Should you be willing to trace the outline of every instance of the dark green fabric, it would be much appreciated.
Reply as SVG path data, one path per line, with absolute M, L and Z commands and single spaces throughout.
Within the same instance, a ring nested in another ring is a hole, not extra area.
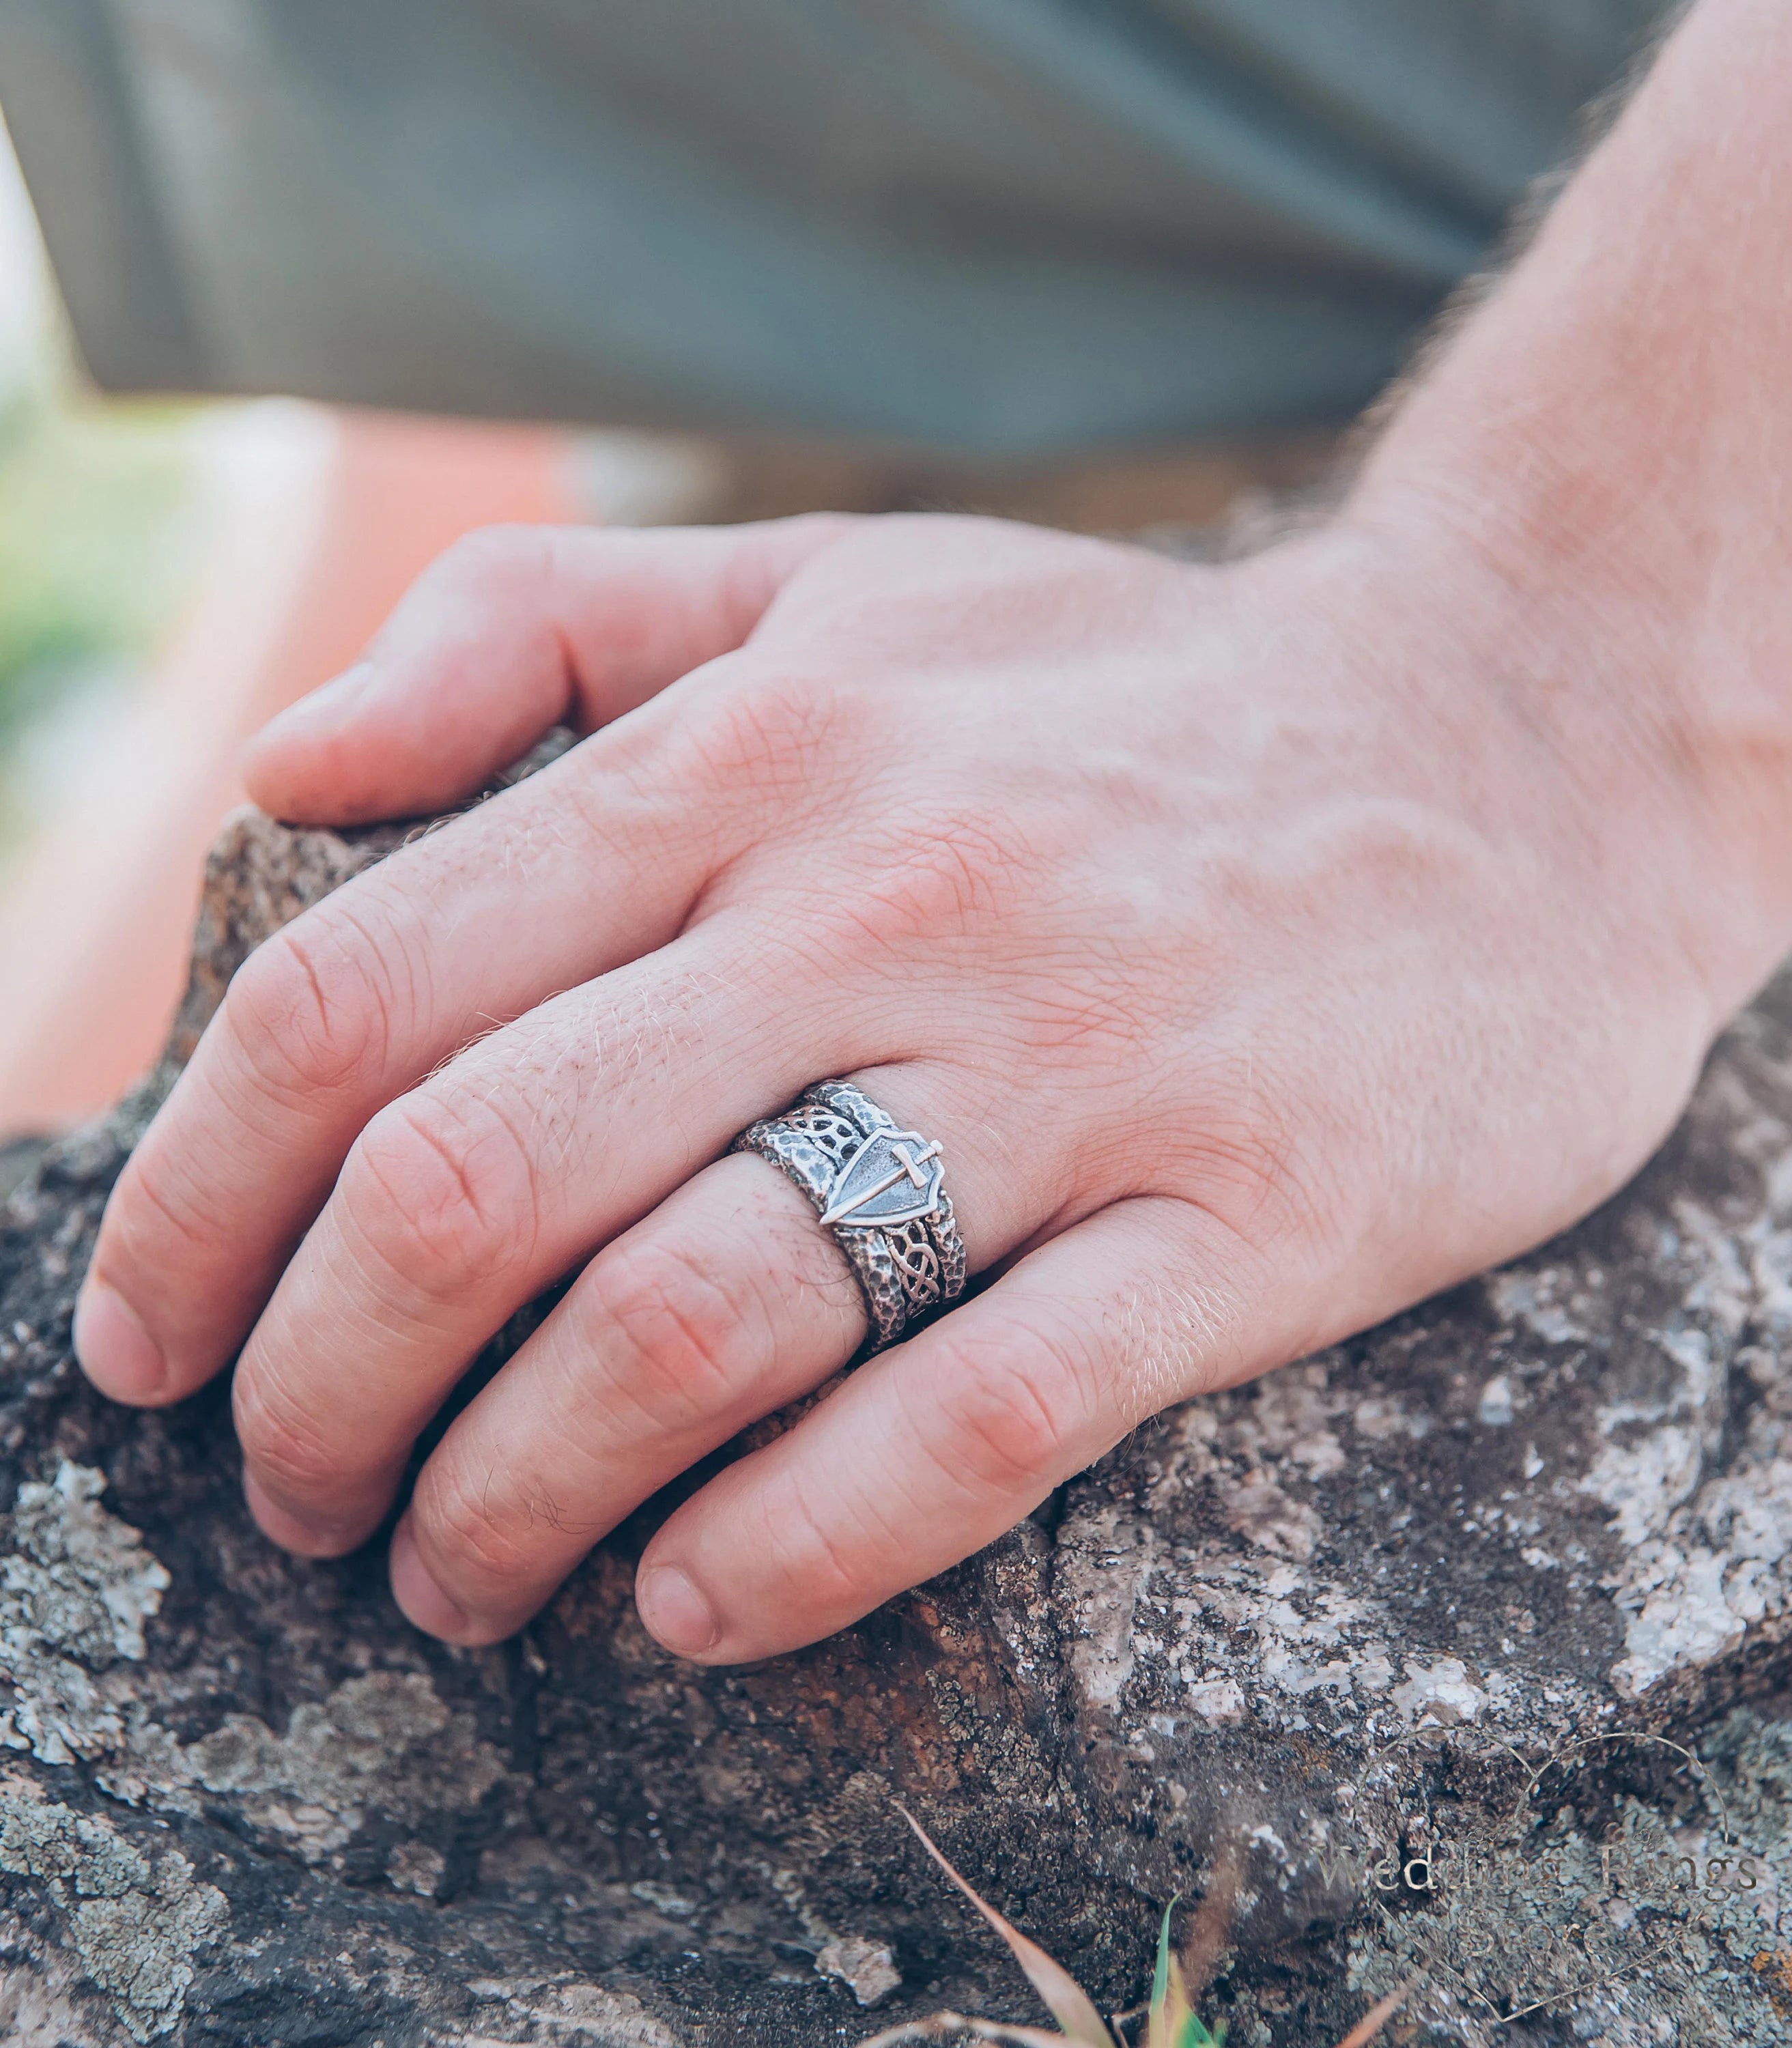
M 1345 416 L 1371 397 L 1443 293 L 1480 259 L 1528 180 L 1573 146 L 1577 109 L 1621 73 L 1659 10 L 1658 0 L 0 0 L 0 93 L 87 359 L 108 386 L 256 391 L 482 413 L 816 435 L 1000 455 L 1267 429 Z

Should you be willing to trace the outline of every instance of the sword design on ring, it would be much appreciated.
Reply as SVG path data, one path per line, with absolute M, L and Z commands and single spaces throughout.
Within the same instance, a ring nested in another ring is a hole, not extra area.
M 731 1150 L 757 1154 L 799 1188 L 850 1266 L 864 1299 L 869 1328 L 855 1363 L 894 1343 L 961 1297 L 968 1280 L 967 1250 L 944 1179 L 941 1145 L 899 1125 L 876 1102 L 850 1082 L 832 1078 L 814 1083 L 785 1111 L 751 1123 L 736 1137 Z
M 940 1145 L 911 1131 L 878 1131 L 867 1137 L 847 1161 L 832 1191 L 830 1204 L 820 1219 L 824 1226 L 886 1227 L 927 1216 L 938 1207 L 943 1178 Z

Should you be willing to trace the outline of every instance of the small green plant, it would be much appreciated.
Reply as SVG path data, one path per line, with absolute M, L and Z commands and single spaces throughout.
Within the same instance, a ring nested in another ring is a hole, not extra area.
M 1058 2032 L 944 2011 L 918 2021 L 904 2023 L 863 2042 L 860 2048 L 898 2048 L 898 2044 L 941 2039 L 954 2032 L 1007 2048 L 1127 2048 L 1119 2015 L 1107 2020 L 1069 1973 L 984 1900 L 952 1865 L 911 1813 L 898 1809 L 931 1857 L 999 1934 L 1058 2024 Z M 1224 2023 L 1209 2027 L 1193 2011 L 1183 1962 L 1170 1945 L 1170 1925 L 1177 1900 L 1173 1899 L 1162 1915 L 1143 2040 L 1135 2048 L 1224 2048 Z M 1409 1982 L 1375 2004 L 1338 2048 L 1367 2048 L 1413 1988 Z M 1221 1914 L 1228 1913 L 1234 1875 L 1228 1867 L 1220 1887 Z M 1217 1955 L 1216 1930 L 1212 1926 L 1197 1930 L 1210 1956 Z

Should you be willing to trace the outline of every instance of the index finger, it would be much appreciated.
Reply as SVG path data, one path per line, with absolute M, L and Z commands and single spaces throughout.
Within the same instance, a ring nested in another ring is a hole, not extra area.
M 667 789 L 642 793 L 646 779 L 589 754 L 613 745 L 602 735 L 545 771 L 357 878 L 263 944 L 240 970 L 170 1098 L 127 1163 L 108 1204 L 75 1317 L 74 1344 L 84 1371 L 103 1393 L 133 1403 L 162 1404 L 189 1394 L 232 1356 L 330 1189 L 351 1145 L 371 1116 L 482 1032 L 522 1014 L 549 996 L 655 949 L 677 930 L 711 867 L 712 844 Z

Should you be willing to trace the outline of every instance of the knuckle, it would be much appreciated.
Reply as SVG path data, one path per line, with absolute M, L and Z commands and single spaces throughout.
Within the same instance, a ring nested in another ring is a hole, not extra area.
M 260 1084 L 278 1100 L 302 1101 L 350 1087 L 382 1059 L 388 1041 L 394 995 L 385 962 L 390 949 L 370 942 L 338 914 L 307 917 L 273 936 L 252 953 L 231 982 L 222 1014 L 231 1038 Z
M 519 583 L 526 585 L 552 573 L 555 544 L 552 529 L 521 523 L 499 523 L 478 529 L 460 537 L 444 551 L 426 574 L 432 585 L 478 596 L 514 596 Z
M 239 1369 L 231 1390 L 235 1430 L 246 1462 L 277 1498 L 299 1500 L 328 1499 L 340 1490 L 347 1467 L 342 1444 L 333 1440 L 318 1419 L 277 1379 L 246 1367 Z
M 596 1309 L 621 1354 L 610 1397 L 627 1400 L 654 1430 L 677 1432 L 701 1425 L 738 1398 L 772 1363 L 773 1332 L 756 1295 L 704 1257 L 701 1249 L 673 1231 L 621 1244 L 592 1268 Z
M 339 1185 L 338 1200 L 358 1242 L 368 1247 L 386 1270 L 440 1296 L 482 1289 L 512 1269 L 533 1262 L 541 1228 L 536 1180 L 527 1147 L 492 1104 L 432 1086 L 399 1099 L 370 1122 L 348 1158 Z
M 800 1592 L 804 1600 L 820 1612 L 839 1615 L 861 1612 L 880 1597 L 881 1588 L 870 1565 L 882 1548 L 879 1541 L 855 1542 L 855 1530 L 820 1512 L 803 1486 L 794 1484 L 778 1504 L 779 1511 L 766 1531 L 766 1550 L 776 1577 Z
M 870 859 L 855 863 L 851 887 L 836 898 L 835 909 L 875 950 L 905 955 L 998 923 L 1021 906 L 1030 864 L 1012 832 L 970 813 L 912 820 L 899 837 L 868 847 Z
M 127 1161 L 114 1200 L 108 1207 L 95 1267 L 112 1267 L 118 1255 L 141 1268 L 215 1250 L 218 1241 L 216 1216 L 208 1216 L 180 1149 L 168 1146 L 160 1132 L 152 1132 Z
M 1340 1227 L 1360 1206 L 1350 1192 L 1370 1181 L 1375 1153 L 1330 1105 L 1309 1103 L 1281 1077 L 1290 1062 L 1271 1056 L 1258 1063 L 1247 1057 L 1212 1065 L 1196 1096 L 1194 1111 L 1168 1155 L 1181 1185 L 1200 1209 L 1225 1227 L 1241 1245 L 1266 1251 L 1289 1244 L 1317 1247 L 1336 1244 Z
M 419 1476 L 412 1504 L 418 1540 L 455 1586 L 478 1600 L 501 1592 L 538 1573 L 544 1528 L 564 1530 L 564 1514 L 548 1493 L 517 1473 L 500 1476 L 494 1468 L 476 1470 L 464 1462 L 445 1462 L 439 1453 Z
M 1085 1462 L 1081 1450 L 1100 1405 L 1090 1363 L 1072 1351 L 1060 1336 L 1038 1328 L 970 1335 L 959 1338 L 940 1454 L 959 1482 L 980 1494 L 1010 1496 L 1041 1481 L 1054 1483 Z
M 683 730 L 688 774 L 702 786 L 723 791 L 744 787 L 758 797 L 770 793 L 806 797 L 818 781 L 817 770 L 835 731 L 838 716 L 836 690 L 827 681 L 794 673 L 742 673 L 738 668 L 708 696 Z

